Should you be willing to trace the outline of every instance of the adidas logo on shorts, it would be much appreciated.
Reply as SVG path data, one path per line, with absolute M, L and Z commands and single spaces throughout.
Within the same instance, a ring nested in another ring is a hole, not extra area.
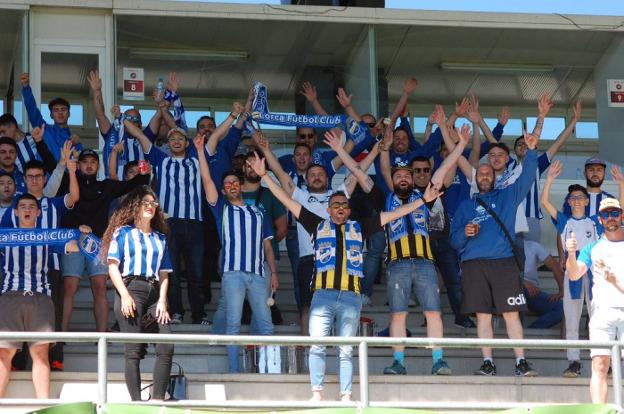
M 525 297 L 523 293 L 520 293 L 518 296 L 514 297 L 508 297 L 507 299 L 507 303 L 511 306 L 518 306 L 525 305 L 526 301 Z

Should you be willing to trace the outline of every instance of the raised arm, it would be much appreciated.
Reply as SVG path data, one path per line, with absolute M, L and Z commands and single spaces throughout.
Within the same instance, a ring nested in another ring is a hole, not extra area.
M 431 179 L 431 182 L 436 189 L 440 189 L 444 183 L 446 177 L 452 166 L 456 164 L 459 158 L 462 157 L 462 154 L 470 138 L 470 128 L 464 124 L 459 132 L 459 140 L 454 149 L 448 155 L 433 175 Z
M 618 183 L 619 191 L 619 197 L 620 205 L 624 205 L 624 176 L 621 171 L 620 168 L 615 165 L 614 164 L 611 168 L 611 173 L 614 181 Z
M 549 95 L 545 94 L 538 100 L 538 117 L 532 134 L 539 138 L 541 135 L 545 118 L 554 104 L 548 96 Z
M 361 121 L 361 117 L 353 107 L 352 104 L 352 94 L 347 94 L 343 88 L 339 88 L 337 93 L 336 98 L 340 104 L 345 110 L 348 116 L 359 122 Z
M 423 195 L 423 199 L 419 199 L 407 204 L 405 204 L 391 211 L 383 212 L 380 214 L 381 224 L 382 226 L 388 223 L 406 215 L 414 211 L 424 204 L 424 202 L 430 202 L 434 200 L 441 195 L 440 191 L 431 183 L 430 183 L 425 191 Z
M 169 102 L 164 99 L 158 103 L 158 110 L 161 114 L 161 117 L 164 121 L 166 126 L 170 129 L 176 128 L 178 127 L 174 117 L 169 110 Z
M 448 117 L 447 124 L 450 129 L 454 126 L 457 119 L 458 118 L 465 115 L 468 110 L 470 103 L 468 97 L 464 97 L 459 104 L 456 101 L 455 106 L 455 111 Z
M 432 117 L 432 121 L 438 125 L 441 134 L 449 153 L 453 152 L 456 146 L 456 142 L 459 142 L 460 138 L 456 131 L 450 127 L 442 105 L 436 105 Z M 464 156 L 460 156 L 456 161 L 458 166 L 462 172 L 467 178 L 469 180 L 472 174 L 472 170 L 473 166 L 471 164 Z M 454 140 L 453 135 L 456 135 Z M 477 166 L 478 164 L 478 158 L 477 160 Z
M 391 189 L 393 188 L 392 175 L 392 169 L 389 152 L 393 142 L 393 134 L 394 132 L 392 126 L 388 125 L 385 130 L 384 135 L 383 141 L 379 142 L 379 149 L 380 153 L 379 158 L 379 171 L 377 171 L 377 174 L 381 174 L 388 188 Z
M 128 120 L 126 119 L 124 122 L 124 127 L 126 132 L 131 136 L 139 140 L 139 142 L 145 154 L 149 154 L 152 147 L 151 142 L 141 129 Z
M 206 146 L 209 155 L 213 155 L 216 153 L 218 144 L 226 135 L 228 131 L 234 122 L 239 116 L 243 110 L 242 106 L 238 101 L 233 104 L 232 110 L 228 117 L 215 129 L 209 137 Z
M 554 157 L 563 145 L 570 137 L 575 128 L 577 123 L 580 119 L 582 110 L 582 104 L 579 98 L 575 103 L 572 108 L 573 112 L 573 116 L 566 127 L 559 135 L 553 144 L 548 148 L 547 153 L 549 160 L 553 159 Z
M 291 194 L 289 194 L 281 187 L 268 175 L 266 170 L 265 159 L 260 158 L 256 152 L 254 159 L 248 159 L 247 163 L 256 173 L 260 177 L 267 187 L 280 202 L 298 219 L 302 208 L 301 204 L 291 198 Z
M 97 70 L 91 70 L 88 75 L 87 78 L 92 92 L 94 109 L 99 130 L 102 135 L 106 134 L 112 126 L 110 121 L 106 115 L 105 110 L 102 93 L 102 81 Z
M 316 88 L 314 85 L 307 81 L 305 81 L 302 85 L 301 89 L 299 93 L 305 97 L 307 101 L 311 104 L 315 112 L 319 115 L 327 115 L 327 113 L 318 100 Z
M 80 191 L 77 177 L 76 173 L 77 169 L 77 163 L 74 159 L 68 158 L 66 162 L 69 178 L 69 193 L 65 197 L 65 203 L 68 208 L 72 208 L 79 201 L 80 195 Z
M 402 93 L 392 112 L 389 117 L 392 120 L 396 120 L 402 113 L 407 106 L 408 100 L 410 95 L 414 92 L 418 85 L 417 78 L 411 77 L 405 80 L 403 84 Z M 394 128 L 394 123 L 390 125 Z
M 118 154 L 123 153 L 124 149 L 124 140 L 122 140 L 113 147 L 109 156 L 108 165 L 108 171 L 110 179 L 117 181 L 121 181 L 117 174 L 118 161 Z
M 325 133 L 325 138 L 324 142 L 335 151 L 351 174 L 345 179 L 345 185 L 350 194 L 355 186 L 355 181 L 349 177 L 354 177 L 357 182 L 362 188 L 364 192 L 369 193 L 374 184 L 372 180 L 365 171 L 362 170 L 360 166 L 345 150 L 342 146 L 340 138 L 333 129 Z
M 38 127 L 45 123 L 36 101 L 33 94 L 32 90 L 29 84 L 29 73 L 22 73 L 20 76 L 20 82 L 22 86 L 22 95 L 24 104 L 26 108 L 30 124 L 34 127 Z
M 270 148 L 269 142 L 262 132 L 256 131 L 253 138 L 257 145 L 263 152 L 268 166 L 279 181 L 283 190 L 291 197 L 296 187 L 291 177 L 285 172 L 277 158 Z
M 541 195 L 541 206 L 545 209 L 552 219 L 556 220 L 558 211 L 557 210 L 550 200 L 550 194 L 554 180 L 561 174 L 563 167 L 562 163 L 556 159 L 551 165 L 548 171 L 543 191 Z
M 200 174 L 202 183 L 206 197 L 207 202 L 212 206 L 216 205 L 218 198 L 218 192 L 214 182 L 211 176 L 207 160 L 204 151 L 204 142 L 205 136 L 198 134 L 192 142 L 197 150 L 200 167 Z

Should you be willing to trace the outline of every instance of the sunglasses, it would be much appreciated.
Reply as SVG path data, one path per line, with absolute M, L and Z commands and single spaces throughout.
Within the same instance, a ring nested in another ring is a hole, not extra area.
M 228 189 L 234 187 L 240 187 L 240 185 L 241 185 L 239 181 L 235 181 L 233 182 L 227 182 L 223 183 L 223 187 L 224 189 Z
M 138 116 L 126 116 L 125 119 L 126 119 L 133 123 L 139 123 L 141 120 L 140 116 L 136 115 Z
M 428 167 L 420 168 L 416 167 L 412 170 L 416 173 L 429 173 L 431 170 L 432 169 Z
M 160 205 L 159 204 L 157 201 L 141 201 L 141 205 L 144 207 L 149 208 L 149 207 L 156 208 Z
M 350 209 L 349 203 L 347 202 L 334 202 L 329 205 L 332 209 L 340 209 L 338 208 L 346 209 Z
M 612 210 L 608 210 L 600 212 L 599 211 L 599 216 L 603 219 L 608 219 L 609 217 L 613 218 L 617 218 L 620 217 L 621 213 L 621 210 L 613 209 Z
M 366 125 L 370 128 L 374 128 L 376 125 L 376 123 L 374 122 L 370 122 L 372 123 L 366 123 Z
M 307 139 L 314 138 L 315 134 L 313 133 L 309 133 L 311 134 L 300 134 L 297 136 L 301 139 Z
M 582 195 L 578 195 L 576 196 L 571 196 L 570 195 L 569 200 L 574 201 L 583 201 L 587 199 L 588 198 Z

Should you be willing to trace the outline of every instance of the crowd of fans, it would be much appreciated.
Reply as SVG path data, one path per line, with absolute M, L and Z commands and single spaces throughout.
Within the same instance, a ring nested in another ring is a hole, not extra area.
M 541 155 L 536 151 L 544 122 L 553 104 L 545 94 L 538 102 L 536 127 L 515 140 L 512 149 L 500 141 L 511 113 L 503 107 L 492 131 L 481 116 L 477 96 L 467 96 L 448 114 L 437 104 L 428 120 L 422 143 L 415 139 L 409 120 L 407 102 L 419 83 L 411 77 L 403 83 L 401 97 L 386 119 L 358 113 L 348 92 L 339 88 L 336 99 L 365 135 L 356 141 L 348 129 L 334 128 L 323 134 L 328 148 L 321 149 L 316 129 L 298 126 L 292 155 L 277 156 L 251 116 L 253 96 L 251 90 L 244 105 L 234 102 L 230 115 L 219 126 L 210 115 L 199 118 L 194 139 L 190 138 L 176 75 L 170 73 L 164 93 L 154 95 L 157 111 L 145 126 L 138 110 L 112 107 L 108 118 L 97 71 L 88 75 L 99 131 L 106 142 L 102 154 L 83 147 L 68 126 L 70 102 L 58 97 L 48 104 L 53 124 L 45 123 L 30 88 L 28 74 L 21 75 L 22 95 L 33 131 L 23 132 L 11 113 L 0 116 L 0 226 L 7 228 L 72 228 L 104 238 L 100 260 L 92 260 L 71 243 L 59 251 L 47 246 L 3 247 L 3 279 L 0 307 L 0 330 L 68 331 L 80 279 L 87 276 L 92 290 L 95 327 L 100 332 L 108 330 L 107 280 L 110 276 L 116 290 L 115 314 L 122 332 L 170 331 L 169 323 L 212 324 L 213 333 L 238 335 L 246 299 L 252 311 L 251 334 L 272 335 L 271 298 L 279 287 L 277 242 L 286 239 L 302 336 L 356 336 L 362 306 L 371 305 L 373 285 L 386 257 L 389 336 L 404 337 L 410 300 L 415 295 L 424 313 L 427 337 L 441 338 L 444 332 L 438 273 L 444 284 L 456 326 L 475 329 L 479 338 L 493 338 L 493 315 L 502 315 L 509 339 L 523 338 L 522 314 L 529 309 L 536 316 L 528 328 L 550 328 L 563 322 L 566 339 L 578 339 L 583 305 L 600 316 L 600 323 L 590 324 L 590 335 L 607 340 L 624 327 L 624 317 L 604 310 L 621 307 L 624 281 L 615 258 L 621 238 L 621 202 L 601 189 L 608 164 L 594 156 L 585 163 L 586 185 L 572 184 L 561 210 L 550 202 L 550 192 L 563 167 L 554 157 L 572 134 L 581 114 L 581 102 L 575 103 L 567 126 Z M 37 397 L 49 397 L 49 368 L 63 370 L 62 345 L 50 347 L 44 342 L 29 345 Z M 312 346 L 309 361 L 313 399 L 322 400 L 325 368 L 325 346 Z M 132 399 L 140 399 L 138 365 L 146 348 L 128 344 L 126 351 L 126 380 Z M 592 399 L 605 400 L 608 354 L 593 351 Z M 351 399 L 352 347 L 340 346 L 339 369 L 341 399 Z M 558 232 L 559 260 L 551 257 L 541 243 L 542 208 L 552 220 Z M 0 350 L 0 396 L 8 383 L 11 360 L 22 344 L 2 343 Z M 162 398 L 174 347 L 157 348 L 158 398 Z M 560 291 L 554 295 L 541 290 L 537 270 L 542 264 L 552 271 Z M 441 348 L 432 348 L 432 375 L 450 375 L 452 371 Z M 406 375 L 404 347 L 396 347 L 385 375 Z M 222 288 L 215 315 L 207 315 L 203 308 L 211 299 L 210 282 L 220 275 Z M 516 376 L 535 376 L 538 372 L 527 362 L 523 349 L 515 349 Z M 303 83 L 301 92 L 318 115 L 326 115 L 312 83 Z M 483 363 L 475 375 L 497 375 L 491 348 L 483 348 Z M 564 377 L 581 375 L 580 351 L 571 349 Z M 238 347 L 228 346 L 229 372 L 240 372 Z M 180 280 L 186 279 L 191 318 L 185 318 Z M 348 171 L 342 184 L 332 189 L 332 177 L 343 167 Z M 624 176 L 615 165 L 611 172 L 623 195 Z M 454 127 L 461 116 L 473 126 Z M 540 195 L 539 178 L 546 171 L 546 183 Z M 252 137 L 241 156 L 242 139 Z M 97 178 L 102 166 L 107 179 Z M 157 323 L 143 321 L 150 315 Z

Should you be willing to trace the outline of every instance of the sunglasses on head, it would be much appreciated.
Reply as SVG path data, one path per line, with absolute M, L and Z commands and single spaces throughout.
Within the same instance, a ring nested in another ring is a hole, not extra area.
M 620 217 L 621 213 L 621 210 L 615 209 L 610 209 L 612 210 L 608 210 L 599 212 L 599 216 L 603 219 L 608 219 L 609 217 L 613 218 L 617 218 Z
M 348 209 L 350 208 L 348 202 L 339 202 L 335 201 L 337 202 L 332 202 L 329 206 L 333 209 L 340 209 L 338 208 Z
M 428 167 L 420 168 L 418 167 L 416 167 L 412 170 L 416 173 L 428 173 L 432 170 Z
M 301 139 L 309 139 L 314 137 L 316 135 L 313 133 L 309 133 L 311 134 L 300 134 L 297 136 Z

